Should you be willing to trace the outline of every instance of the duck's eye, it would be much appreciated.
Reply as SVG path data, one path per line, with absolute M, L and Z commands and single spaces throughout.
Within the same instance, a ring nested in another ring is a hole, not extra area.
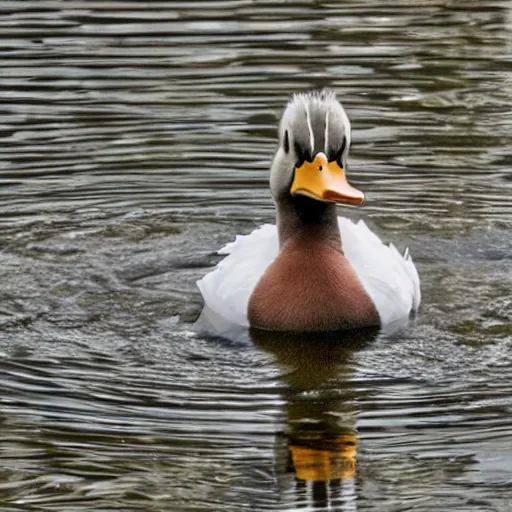
M 305 156 L 303 151 L 299 144 L 295 141 L 294 144 L 294 148 L 297 160 L 296 161 L 295 167 L 297 168 L 302 166 L 305 160 Z
M 346 147 L 346 143 L 347 143 L 346 137 L 343 137 L 342 143 L 340 149 L 337 151 L 333 160 L 335 160 L 342 169 L 343 167 L 343 155 Z
M 284 136 L 283 143 L 283 147 L 286 154 L 288 154 L 290 150 L 290 146 L 289 139 L 288 130 L 286 130 Z
M 304 148 L 299 144 L 295 140 L 294 144 L 294 148 L 297 160 L 296 161 L 296 167 L 298 167 L 302 166 L 305 161 L 311 162 L 313 161 L 313 157 L 310 151 L 309 150 Z

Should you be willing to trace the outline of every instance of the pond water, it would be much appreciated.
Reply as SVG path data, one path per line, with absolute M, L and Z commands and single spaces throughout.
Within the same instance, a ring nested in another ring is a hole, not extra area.
M 461 1 L 439 0 L 268 1 L 226 0 L 207 2 L 42 0 L 0 2 L 0 428 L 0 508 L 4 511 L 267 511 L 316 510 L 402 512 L 511 512 L 512 503 L 512 5 L 506 0 Z M 203 302 L 195 284 L 219 259 L 215 251 L 234 237 L 274 218 L 267 180 L 279 116 L 291 93 L 325 86 L 335 89 L 351 118 L 353 131 L 349 176 L 368 196 L 364 208 L 345 208 L 341 213 L 353 219 L 363 218 L 384 240 L 410 248 L 421 276 L 423 299 L 420 315 L 410 328 L 391 339 L 375 333 L 359 333 L 334 340 L 246 336 L 232 341 L 199 335 L 193 328 Z

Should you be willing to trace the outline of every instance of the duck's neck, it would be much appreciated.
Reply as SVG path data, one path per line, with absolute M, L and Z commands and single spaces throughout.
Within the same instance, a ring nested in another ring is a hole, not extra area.
M 291 240 L 299 238 L 310 238 L 316 242 L 326 244 L 342 253 L 342 246 L 340 232 L 337 219 L 336 210 L 336 205 L 332 203 L 326 203 L 303 196 L 292 196 L 288 195 L 279 199 L 276 204 L 276 218 L 278 230 L 280 248 L 282 248 Z

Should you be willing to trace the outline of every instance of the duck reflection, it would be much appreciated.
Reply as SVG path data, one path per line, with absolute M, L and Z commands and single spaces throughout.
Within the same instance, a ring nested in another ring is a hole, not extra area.
M 354 371 L 353 354 L 371 343 L 379 333 L 377 329 L 313 334 L 273 333 L 251 329 L 250 334 L 255 345 L 273 355 L 282 371 L 282 378 L 286 384 L 283 394 L 286 401 L 285 410 L 285 427 L 276 444 L 275 465 L 278 481 L 287 490 L 293 487 L 297 506 L 302 507 L 313 506 L 328 509 L 335 507 L 339 510 L 355 510 L 355 498 L 354 485 L 356 474 L 357 432 L 355 427 L 357 416 L 352 403 L 357 392 L 351 380 Z

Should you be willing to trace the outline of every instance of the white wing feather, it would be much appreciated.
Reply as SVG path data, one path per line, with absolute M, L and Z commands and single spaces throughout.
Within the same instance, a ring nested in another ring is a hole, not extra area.
M 247 310 L 249 298 L 259 279 L 278 253 L 278 239 L 276 225 L 265 224 L 248 235 L 237 235 L 235 241 L 227 244 L 218 253 L 227 255 L 223 260 L 219 262 L 214 270 L 197 282 L 199 288 L 203 296 L 205 304 L 213 313 L 219 315 L 235 325 L 248 326 Z
M 407 249 L 402 257 L 393 244 L 385 245 L 367 226 L 362 220 L 356 223 L 339 216 L 338 220 L 342 237 L 343 251 L 375 305 L 380 317 L 382 326 L 385 331 L 392 332 L 407 325 L 411 313 L 417 312 L 421 299 L 421 294 L 418 273 Z

